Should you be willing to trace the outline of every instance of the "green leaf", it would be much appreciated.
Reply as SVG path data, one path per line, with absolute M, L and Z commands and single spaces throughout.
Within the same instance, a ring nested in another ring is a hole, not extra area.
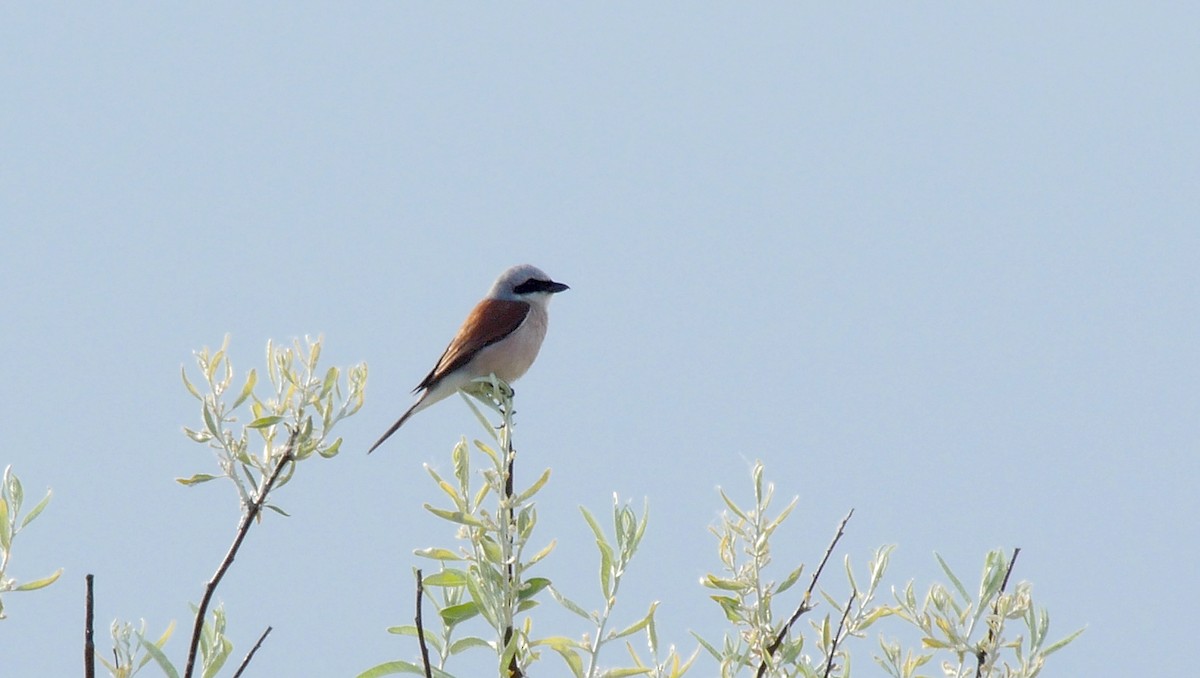
M 209 433 L 215 437 L 219 437 L 220 433 L 216 421 L 213 416 L 210 408 L 206 403 L 202 408 L 205 425 Z
M 476 637 L 464 637 L 451 644 L 449 651 L 449 655 L 455 655 L 467 650 L 476 648 L 483 649 L 493 649 L 492 645 L 483 639 Z
M 606 539 L 603 531 L 593 516 L 586 508 L 581 506 L 580 509 L 585 519 L 598 541 L 605 541 Z
M 271 415 L 256 419 L 248 424 L 247 427 L 253 429 L 260 429 L 272 426 L 278 423 L 284 419 L 284 417 L 279 415 Z M 308 425 L 311 426 L 311 421 L 307 421 Z
M 418 556 L 443 561 L 461 561 L 462 557 L 447 549 L 443 548 L 431 547 L 433 548 L 417 549 L 413 553 Z
M 343 439 L 338 437 L 331 445 L 318 449 L 318 453 L 324 458 L 331 458 L 337 455 L 340 450 L 340 446 L 342 445 Z
M 1087 628 L 1080 628 L 1065 638 L 1058 641 L 1050 645 L 1041 653 L 1042 657 L 1048 656 L 1061 649 L 1079 637 Z
M 328 396 L 328 395 L 336 384 L 339 377 L 339 370 L 335 367 L 330 367 L 327 371 L 322 384 L 320 395 L 322 399 Z
M 486 537 L 480 540 L 480 545 L 488 562 L 500 565 L 504 563 L 504 556 L 503 551 L 496 541 Z
M 176 623 L 173 619 L 168 625 L 161 636 L 153 643 L 157 648 L 162 648 L 172 635 L 176 627 Z
M 176 669 L 159 646 L 140 637 L 139 638 L 139 644 L 144 648 L 148 655 L 152 657 L 164 674 L 169 678 L 178 678 L 179 675 Z
M 226 337 L 226 344 L 222 346 L 222 349 L 217 351 L 210 360 L 207 367 L 206 376 L 207 379 L 211 384 L 214 380 L 216 372 L 225 356 L 225 345 L 227 345 L 228 335 Z
M 524 601 L 531 598 L 551 584 L 550 579 L 539 577 L 529 579 L 524 582 L 518 594 L 518 600 Z
M 561 656 L 575 678 L 581 678 L 584 674 L 583 661 L 577 649 L 586 649 L 575 640 L 565 637 L 557 636 L 539 640 L 531 644 L 549 647 Z
M 601 557 L 599 572 L 602 593 L 606 599 L 612 596 L 613 552 L 611 546 L 606 542 L 601 540 L 597 540 L 597 545 L 600 551 Z
M 479 614 L 479 608 L 477 604 L 473 602 L 462 603 L 462 604 L 445 607 L 438 611 L 444 623 L 450 626 L 456 625 L 473 617 Z
M 954 574 L 945 561 L 936 551 L 934 554 L 941 567 L 949 579 L 964 601 L 970 602 L 972 599 L 968 594 L 965 588 L 957 576 Z
M 653 606 L 650 611 L 645 617 L 622 630 L 611 635 L 611 639 L 615 639 L 625 637 L 637 632 L 648 626 L 652 619 L 654 611 Z
M 531 498 L 546 484 L 550 477 L 551 469 L 546 468 L 536 482 L 523 492 L 519 494 L 514 503 L 518 505 L 523 504 Z
M 556 545 L 556 540 L 552 540 L 549 544 L 534 555 L 529 558 L 526 568 L 535 564 L 550 554 L 554 549 Z
M 465 506 L 463 499 L 454 486 L 447 482 L 439 479 L 437 483 L 438 487 L 450 498 L 456 507 L 461 511 L 465 511 Z
M 654 614 L 659 603 L 656 601 L 651 604 L 647 617 L 648 622 L 647 629 L 647 641 L 652 656 L 657 658 L 659 645 Z M 672 648 L 672 653 L 675 651 Z
M 18 514 L 24 497 L 23 491 L 23 487 L 18 477 L 14 474 L 9 474 L 8 478 L 9 488 L 9 495 L 12 501 L 12 508 L 14 515 Z
M 486 525 L 475 517 L 460 511 L 451 511 L 437 508 L 425 503 L 424 508 L 428 511 L 439 517 L 449 521 L 483 529 Z
M 719 661 L 722 660 L 722 653 L 714 646 L 695 632 L 691 631 L 691 635 L 696 639 L 701 646 L 713 656 L 713 658 Z
M 534 646 L 545 646 L 555 650 L 585 650 L 589 649 L 586 644 L 576 639 L 565 636 L 552 636 L 540 639 L 530 642 Z
M 513 633 L 503 648 L 500 654 L 499 666 L 509 666 L 514 663 L 520 663 L 515 659 L 517 654 L 519 634 Z M 525 671 L 520 671 L 519 675 L 524 675 Z
M 448 568 L 438 572 L 428 575 L 423 578 L 423 585 L 428 586 L 446 587 L 453 586 L 466 586 L 467 576 L 465 572 L 461 570 Z
M 9 509 L 7 500 L 0 496 L 0 550 L 8 551 L 11 545 L 12 533 L 11 534 L 12 527 L 9 520 Z
M 885 606 L 880 606 L 869 611 L 859 622 L 856 626 L 856 630 L 864 630 L 870 626 L 876 621 L 886 616 L 889 616 L 895 613 L 893 609 Z
M 47 577 L 37 580 L 31 581 L 17 586 L 12 590 L 17 591 L 30 591 L 40 589 L 56 582 L 63 572 L 62 567 L 53 574 Z
M 193 430 L 187 427 L 183 427 L 184 432 L 192 441 L 200 443 L 204 443 L 212 440 L 213 436 L 207 432 Z
M 218 477 L 210 474 L 202 473 L 198 473 L 189 478 L 176 478 L 176 482 L 186 486 L 189 486 L 198 484 L 212 480 Z
M 799 497 L 795 496 L 792 500 L 768 526 L 767 525 L 766 531 L 768 534 L 772 532 L 787 519 L 798 503 Z
M 776 594 L 780 594 L 786 591 L 794 585 L 801 575 L 805 566 L 802 564 L 791 572 L 777 588 L 776 590 Z
M 235 409 L 243 403 L 252 393 L 257 381 L 256 371 L 252 368 L 247 375 L 247 379 L 238 397 L 233 404 L 231 409 Z
M 287 512 L 275 505 L 271 504 L 266 504 L 265 508 L 269 509 L 277 513 L 286 517 L 291 517 Z
M 204 668 L 203 678 L 214 678 L 218 673 L 225 663 L 232 650 L 232 642 L 222 635 L 218 638 L 219 647 Z
M 4 499 L 0 498 L 0 551 L 7 551 L 12 545 L 12 527 L 8 520 L 8 502 Z
M 611 669 L 606 671 L 601 674 L 601 678 L 624 678 L 629 676 L 648 675 L 653 671 L 647 666 L 642 668 L 629 668 Z
M 719 493 L 729 509 L 739 518 L 745 521 L 749 521 L 749 519 L 745 513 L 726 495 L 723 489 L 719 489 Z
M 35 519 L 44 509 L 50 500 L 51 498 L 51 492 L 49 489 L 44 497 L 21 521 L 20 527 L 23 528 Z
M 421 666 L 405 661 L 398 660 L 383 663 L 369 669 L 359 674 L 356 678 L 382 678 L 380 677 L 400 674 L 413 674 L 422 676 L 426 674 Z
M 185 367 L 181 364 L 181 376 L 186 388 L 192 396 L 193 396 L 198 400 L 203 400 L 202 396 L 196 388 L 189 380 L 187 376 Z
M 593 621 L 593 615 L 590 614 L 579 605 L 573 601 L 565 597 L 552 586 L 549 589 L 552 596 L 558 603 L 566 609 L 589 621 Z
M 739 623 L 745 620 L 740 610 L 740 604 L 736 599 L 725 596 L 709 596 L 720 605 L 728 620 L 735 623 Z
M 743 591 L 747 590 L 752 586 L 748 583 L 736 580 L 721 578 L 709 573 L 702 582 L 704 586 L 715 589 L 733 591 Z

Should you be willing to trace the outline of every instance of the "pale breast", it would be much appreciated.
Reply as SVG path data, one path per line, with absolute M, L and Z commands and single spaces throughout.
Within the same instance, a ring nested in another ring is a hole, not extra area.
M 521 377 L 529 368 L 536 358 L 547 331 L 548 315 L 545 309 L 534 305 L 521 325 L 508 337 L 479 351 L 472 363 L 472 372 L 480 376 L 494 373 L 506 382 L 511 382 Z

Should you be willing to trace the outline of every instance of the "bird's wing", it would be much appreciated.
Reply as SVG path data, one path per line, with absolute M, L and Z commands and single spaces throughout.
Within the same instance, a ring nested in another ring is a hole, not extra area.
M 520 301 L 485 299 L 473 309 L 432 370 L 413 391 L 430 388 L 448 374 L 468 363 L 478 351 L 505 338 L 519 327 L 525 319 L 531 307 L 527 302 Z

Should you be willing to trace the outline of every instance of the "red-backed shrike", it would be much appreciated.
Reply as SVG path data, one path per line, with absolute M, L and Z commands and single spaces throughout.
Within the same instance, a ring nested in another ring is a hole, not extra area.
M 451 395 L 475 379 L 494 374 L 506 383 L 511 383 L 523 375 L 534 362 L 547 330 L 549 301 L 552 295 L 569 289 L 567 285 L 551 280 L 542 270 L 530 265 L 519 265 L 508 269 L 497 278 L 485 298 L 476 305 L 431 371 L 414 390 L 420 397 L 369 449 L 368 454 L 376 449 L 414 414 Z

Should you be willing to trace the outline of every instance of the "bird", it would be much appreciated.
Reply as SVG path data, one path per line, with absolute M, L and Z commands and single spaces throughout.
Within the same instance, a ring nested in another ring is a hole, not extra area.
M 433 368 L 413 391 L 419 398 L 368 450 L 369 455 L 389 438 L 414 414 L 442 400 L 468 385 L 472 380 L 493 374 L 505 383 L 511 383 L 524 375 L 536 358 L 546 333 L 548 322 L 548 305 L 553 295 L 569 289 L 568 285 L 553 280 L 538 267 L 525 264 L 511 267 L 499 275 L 484 298 L 472 310 Z

